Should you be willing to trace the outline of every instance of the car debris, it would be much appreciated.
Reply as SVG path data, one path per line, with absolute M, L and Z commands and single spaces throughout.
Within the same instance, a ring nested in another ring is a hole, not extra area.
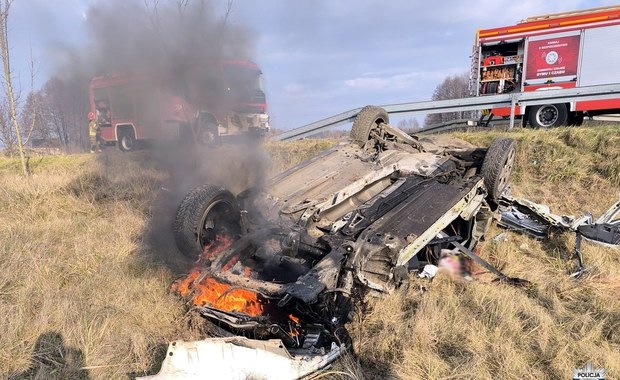
M 439 269 L 439 267 L 431 264 L 426 264 L 423 269 L 418 275 L 419 278 L 426 278 L 430 279 L 434 278 L 437 273 Z
M 190 275 L 175 282 L 172 289 L 187 300 L 197 312 L 228 335 L 227 340 L 208 338 L 202 341 L 172 343 L 158 379 L 169 373 L 200 373 L 201 378 L 236 379 L 239 373 L 250 378 L 277 378 L 270 372 L 265 375 L 261 358 L 270 353 L 287 363 L 282 368 L 298 368 L 300 363 L 305 363 L 303 374 L 310 374 L 327 366 L 350 346 L 351 340 L 344 325 L 352 319 L 353 304 L 367 293 L 384 294 L 408 286 L 410 270 L 432 277 L 446 254 L 470 258 L 496 275 L 501 282 L 522 285 L 528 282 L 504 274 L 473 252 L 495 218 L 526 231 L 525 223 L 511 221 L 511 212 L 537 211 L 535 206 L 505 196 L 516 155 L 516 142 L 511 138 L 497 137 L 488 148 L 481 148 L 449 136 L 411 136 L 389 124 L 388 114 L 380 107 L 368 106 L 361 110 L 353 123 L 350 142 L 340 144 L 288 170 L 272 179 L 265 188 L 252 188 L 235 195 L 226 189 L 207 184 L 190 191 L 180 205 L 175 220 L 175 238 L 180 251 L 197 262 Z M 217 375 L 202 361 L 214 346 L 222 347 L 209 361 L 224 369 Z M 298 379 L 303 373 L 293 371 L 281 378 Z M 552 224 L 554 218 L 542 213 L 536 218 Z M 611 214 L 605 222 L 617 227 Z M 245 354 L 248 360 L 234 359 Z
M 328 351 L 311 355 L 295 355 L 295 351 L 284 347 L 281 341 L 275 339 L 263 341 L 255 340 L 242 337 L 232 337 L 228 338 L 212 338 L 199 341 L 186 342 L 182 341 L 172 342 L 169 346 L 160 371 L 157 375 L 136 378 L 140 380 L 186 380 L 221 379 L 240 380 L 253 379 L 286 380 L 303 378 L 327 366 L 341 354 L 344 348 L 333 343 Z
M 620 199 L 615 203 L 602 215 L 595 221 L 590 213 L 578 218 L 571 216 L 553 214 L 548 207 L 525 199 L 511 197 L 504 195 L 501 199 L 502 205 L 498 224 L 503 227 L 527 233 L 537 238 L 545 238 L 552 229 L 568 231 L 573 231 L 594 242 L 611 246 L 620 245 Z
M 574 251 L 577 262 L 577 268 L 570 276 L 579 278 L 586 270 L 583 263 L 581 248 L 582 239 L 584 238 L 590 241 L 608 246 L 620 247 L 620 199 L 615 203 L 595 221 L 590 213 L 578 218 L 571 216 L 553 214 L 547 206 L 536 203 L 526 199 L 512 198 L 507 195 L 503 195 L 500 200 L 500 210 L 497 215 L 498 225 L 508 229 L 527 234 L 538 239 L 544 239 L 553 231 L 573 232 L 577 235 Z

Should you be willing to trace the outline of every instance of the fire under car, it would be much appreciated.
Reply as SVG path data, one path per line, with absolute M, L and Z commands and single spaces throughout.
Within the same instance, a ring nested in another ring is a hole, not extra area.
M 364 107 L 354 121 L 348 142 L 340 144 L 276 176 L 263 188 L 252 188 L 235 195 L 226 189 L 206 184 L 191 191 L 180 204 L 175 221 L 175 237 L 179 250 L 196 261 L 196 269 L 173 285 L 173 290 L 190 301 L 198 312 L 212 323 L 224 337 L 195 342 L 173 342 L 159 374 L 144 379 L 172 378 L 289 379 L 301 378 L 328 365 L 351 344 L 344 325 L 350 320 L 355 297 L 368 293 L 388 293 L 408 284 L 409 272 L 437 262 L 443 250 L 450 249 L 469 254 L 488 227 L 507 186 L 516 155 L 516 142 L 509 138 L 496 138 L 488 148 L 479 148 L 461 140 L 445 136 L 413 137 L 389 124 L 388 114 L 380 107 Z

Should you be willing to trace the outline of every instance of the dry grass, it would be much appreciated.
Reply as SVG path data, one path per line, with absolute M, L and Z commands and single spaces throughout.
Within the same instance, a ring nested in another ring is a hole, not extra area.
M 0 190 L 0 285 L 0 312 L 3 316 L 0 328 L 0 377 L 50 379 L 86 378 L 101 379 L 125 378 L 128 372 L 142 372 L 150 368 L 158 345 L 175 338 L 181 327 L 176 321 L 182 317 L 183 306 L 167 292 L 172 276 L 166 269 L 149 263 L 142 255 L 140 238 L 146 226 L 149 206 L 164 174 L 139 162 L 123 161 L 123 175 L 106 174 L 101 165 L 91 155 L 45 157 L 34 169 L 35 175 L 29 179 L 22 178 L 10 160 L 1 160 L 3 184 Z M 79 368 L 105 366 L 85 372 Z
M 168 227 L 156 208 L 161 186 L 172 176 L 143 152 L 128 155 L 106 152 L 105 156 L 82 155 L 58 156 L 30 160 L 35 176 L 23 180 L 16 161 L 0 158 L 0 226 L 0 312 L 4 316 L 0 324 L 0 378 L 23 379 L 122 379 L 156 371 L 165 342 L 180 338 L 198 338 L 203 334 L 199 320 L 183 315 L 184 307 L 168 290 L 175 271 L 163 260 L 155 260 L 154 250 L 175 253 L 171 247 L 146 241 L 150 232 Z M 364 314 L 359 310 L 350 326 L 356 357 L 349 356 L 321 378 L 361 379 L 365 378 L 567 378 L 572 368 L 587 361 L 606 368 L 610 379 L 620 374 L 620 253 L 585 243 L 584 252 L 590 273 L 576 282 L 565 275 L 573 265 L 564 259 L 573 245 L 574 237 L 560 235 L 545 243 L 510 233 L 508 241 L 499 244 L 485 243 L 481 254 L 502 265 L 508 274 L 529 279 L 536 285 L 528 290 L 492 284 L 485 274 L 470 284 L 441 275 L 431 282 L 414 279 L 408 292 L 366 302 Z M 554 211 L 578 214 L 591 210 L 597 216 L 616 198 L 620 182 L 619 127 L 595 129 L 567 129 L 547 131 L 519 131 L 511 134 L 521 143 L 513 192 L 550 205 Z M 307 140 L 293 143 L 270 143 L 265 147 L 274 159 L 274 172 L 292 166 L 335 142 Z M 497 132 L 460 135 L 474 142 L 487 143 Z
M 327 149 L 337 143 L 335 140 L 327 139 L 305 139 L 285 143 L 279 142 L 268 142 L 264 147 L 268 151 L 272 161 L 272 174 L 276 174 L 316 155 L 317 153 Z

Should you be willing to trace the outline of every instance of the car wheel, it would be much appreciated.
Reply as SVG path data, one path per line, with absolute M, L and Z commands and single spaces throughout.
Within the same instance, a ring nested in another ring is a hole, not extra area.
M 547 104 L 543 105 L 534 106 L 530 109 L 529 116 L 529 123 L 534 128 L 549 128 L 558 127 L 566 124 L 568 119 L 568 114 L 566 104 Z
M 175 240 L 178 248 L 185 255 L 194 259 L 199 257 L 203 252 L 205 246 L 212 242 L 220 235 L 226 235 L 235 239 L 240 233 L 240 210 L 236 199 L 231 192 L 223 188 L 207 184 L 189 192 L 181 203 L 177 212 L 174 223 Z
M 119 138 L 119 142 L 118 142 L 120 150 L 126 152 L 131 151 L 135 149 L 136 141 L 133 131 L 125 131 L 120 134 Z
M 359 145 L 363 147 L 370 138 L 371 130 L 377 128 L 382 123 L 389 123 L 389 117 L 386 111 L 382 108 L 374 106 L 366 106 L 359 112 L 354 121 L 350 134 L 351 139 Z
M 511 173 L 512 173 L 516 156 L 516 141 L 511 138 L 495 138 L 492 142 L 488 149 L 481 168 L 481 174 L 484 179 L 484 183 L 489 195 L 493 200 L 497 200 L 507 187 Z

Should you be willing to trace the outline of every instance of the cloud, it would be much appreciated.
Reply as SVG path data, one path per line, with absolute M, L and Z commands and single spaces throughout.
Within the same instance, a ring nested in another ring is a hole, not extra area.
M 384 77 L 377 77 L 367 76 L 346 80 L 344 82 L 345 86 L 352 89 L 367 90 L 398 90 L 410 87 L 414 84 L 414 79 L 418 78 L 418 73 L 413 72 L 409 73 L 400 74 Z
M 283 88 L 284 94 L 288 96 L 297 96 L 301 94 L 306 93 L 308 90 L 305 86 L 298 83 L 288 83 L 290 84 L 286 84 Z

